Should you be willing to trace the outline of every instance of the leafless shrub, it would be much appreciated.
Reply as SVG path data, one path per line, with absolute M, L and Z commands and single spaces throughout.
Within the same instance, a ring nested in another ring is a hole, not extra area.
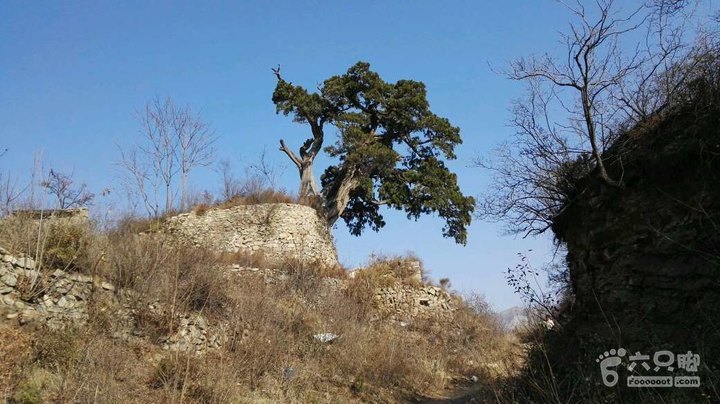
M 218 163 L 218 167 L 217 169 L 221 177 L 221 186 L 220 195 L 223 200 L 230 200 L 240 195 L 242 187 L 240 180 L 234 176 L 232 165 L 229 160 L 223 159 Z
M 17 205 L 30 187 L 30 183 L 22 186 L 18 178 L 14 178 L 8 173 L 0 173 L 0 216 L 4 216 L 10 213 Z
M 34 332 L 32 358 L 28 367 L 23 370 L 24 378 L 15 391 L 14 397 L 17 402 L 82 402 L 111 403 L 124 401 L 147 402 L 158 402 L 159 398 L 149 389 L 144 388 L 142 377 L 132 377 L 146 374 L 147 363 L 139 359 L 130 347 L 112 340 L 100 329 L 91 323 L 87 328 L 56 331 L 38 330 Z
M 94 199 L 95 195 L 86 189 L 86 184 L 82 184 L 77 188 L 73 188 L 74 183 L 73 174 L 68 175 L 51 169 L 47 178 L 43 180 L 40 184 L 47 192 L 55 197 L 57 201 L 57 208 L 64 209 L 80 207 L 88 205 Z
M 508 78 L 527 83 L 527 95 L 513 104 L 511 125 L 517 130 L 514 139 L 500 146 L 494 159 L 478 159 L 477 165 L 493 172 L 493 182 L 479 204 L 476 212 L 480 217 L 507 221 L 510 232 L 534 235 L 546 231 L 559 213 L 581 190 L 577 189 L 577 179 L 591 174 L 596 175 L 609 186 L 623 187 L 622 170 L 612 179 L 606 168 L 606 150 L 620 134 L 664 111 L 683 99 L 686 88 L 702 68 L 702 61 L 714 45 L 715 32 L 708 30 L 698 32 L 694 43 L 686 43 L 692 25 L 698 23 L 687 1 L 653 1 L 623 13 L 614 0 L 602 0 L 587 8 L 582 3 L 564 4 L 574 19 L 568 32 L 561 34 L 565 52 L 556 58 L 548 54 L 516 59 L 504 73 Z M 630 39 L 639 35 L 640 39 L 635 43 Z

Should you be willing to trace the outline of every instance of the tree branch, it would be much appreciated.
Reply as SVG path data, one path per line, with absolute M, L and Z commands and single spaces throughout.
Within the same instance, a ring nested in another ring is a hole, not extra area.
M 280 65 L 278 64 L 277 68 L 271 68 L 272 71 L 275 76 L 277 77 L 278 81 L 284 81 L 281 76 L 280 73 Z
M 281 138 L 280 142 L 280 146 L 279 150 L 285 152 L 291 160 L 297 167 L 299 169 L 300 169 L 302 165 L 300 160 L 295 153 L 286 146 L 285 142 Z

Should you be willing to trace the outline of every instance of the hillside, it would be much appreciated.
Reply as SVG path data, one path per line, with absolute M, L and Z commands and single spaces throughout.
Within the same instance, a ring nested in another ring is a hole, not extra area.
M 314 210 L 303 206 L 278 204 L 240 206 L 181 215 L 159 223 L 128 221 L 107 232 L 95 231 L 85 217 L 70 221 L 58 213 L 40 220 L 36 216 L 18 214 L 4 218 L 0 227 L 2 299 L 2 339 L 15 342 L 1 345 L 0 387 L 6 400 L 21 403 L 59 402 L 138 403 L 179 402 L 217 403 L 238 402 L 386 402 L 445 396 L 468 384 L 491 386 L 497 378 L 510 347 L 491 313 L 478 311 L 444 289 L 423 282 L 421 263 L 411 258 L 379 258 L 349 279 L 345 270 L 333 264 L 334 248 L 328 259 L 289 254 L 278 254 L 271 243 L 266 250 L 252 240 L 280 239 L 283 245 L 296 245 L 314 234 L 288 228 L 288 215 L 268 216 L 267 212 L 296 211 L 300 223 Z M 194 233 L 223 240 L 236 230 L 228 227 L 225 235 L 189 231 L 220 220 L 240 224 L 240 216 L 257 224 L 255 234 L 243 225 L 243 243 L 257 246 L 251 251 L 234 244 L 197 243 Z M 317 240 L 327 240 L 321 231 Z

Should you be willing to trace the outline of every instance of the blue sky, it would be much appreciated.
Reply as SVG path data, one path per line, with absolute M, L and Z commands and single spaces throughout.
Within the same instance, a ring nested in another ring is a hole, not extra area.
M 169 96 L 202 112 L 218 134 L 218 157 L 231 160 L 238 169 L 254 161 L 265 147 L 272 163 L 287 164 L 286 157 L 276 149 L 281 136 L 297 149 L 309 129 L 275 113 L 271 97 L 275 81 L 270 68 L 280 64 L 286 80 L 313 87 L 331 75 L 339 74 L 359 60 L 367 61 L 385 80 L 412 79 L 425 82 L 432 110 L 460 127 L 464 142 L 457 150 L 458 160 L 451 163 L 466 194 L 480 194 L 489 180 L 486 172 L 470 167 L 473 157 L 487 154 L 513 131 L 507 126 L 509 101 L 521 93 L 523 86 L 492 72 L 490 65 L 501 69 L 509 59 L 557 48 L 558 31 L 567 27 L 568 15 L 556 2 L 539 0 L 494 2 L 378 1 L 349 2 L 293 1 L 267 2 L 108 2 L 104 1 L 42 2 L 3 1 L 0 5 L 0 145 L 11 149 L 0 161 L 0 171 L 21 177 L 29 175 L 34 154 L 41 151 L 44 167 L 70 172 L 96 192 L 108 187 L 119 197 L 116 144 L 128 145 L 140 136 L 133 111 L 155 96 Z M 350 236 L 343 224 L 334 231 L 341 260 L 350 267 L 362 264 L 371 253 L 400 254 L 412 250 L 421 257 L 434 278 L 449 277 L 457 291 L 483 293 L 494 307 L 501 310 L 520 302 L 504 281 L 504 271 L 518 262 L 516 253 L 533 248 L 532 259 L 539 264 L 553 252 L 549 238 L 526 239 L 502 235 L 502 225 L 477 221 L 471 226 L 467 247 L 441 237 L 442 222 L 430 216 L 409 222 L 402 214 L 388 213 L 386 228 L 379 233 L 369 232 L 359 238 Z M 199 169 L 190 179 L 194 190 L 219 190 L 217 173 Z M 298 181 L 296 171 L 287 168 L 281 184 L 295 191 Z M 320 160 L 316 167 L 318 173 L 326 160 Z

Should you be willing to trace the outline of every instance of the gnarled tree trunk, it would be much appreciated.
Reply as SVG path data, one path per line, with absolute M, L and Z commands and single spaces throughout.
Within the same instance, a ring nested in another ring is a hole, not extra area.
M 298 169 L 300 177 L 300 186 L 298 195 L 301 200 L 305 198 L 310 197 L 319 196 L 318 187 L 315 178 L 313 174 L 313 161 L 303 161 Z
M 323 196 L 324 202 L 323 207 L 325 219 L 327 220 L 329 226 L 331 226 L 337 221 L 344 211 L 348 204 L 350 199 L 350 193 L 358 184 L 356 177 L 356 169 L 343 169 L 342 179 L 325 192 Z

